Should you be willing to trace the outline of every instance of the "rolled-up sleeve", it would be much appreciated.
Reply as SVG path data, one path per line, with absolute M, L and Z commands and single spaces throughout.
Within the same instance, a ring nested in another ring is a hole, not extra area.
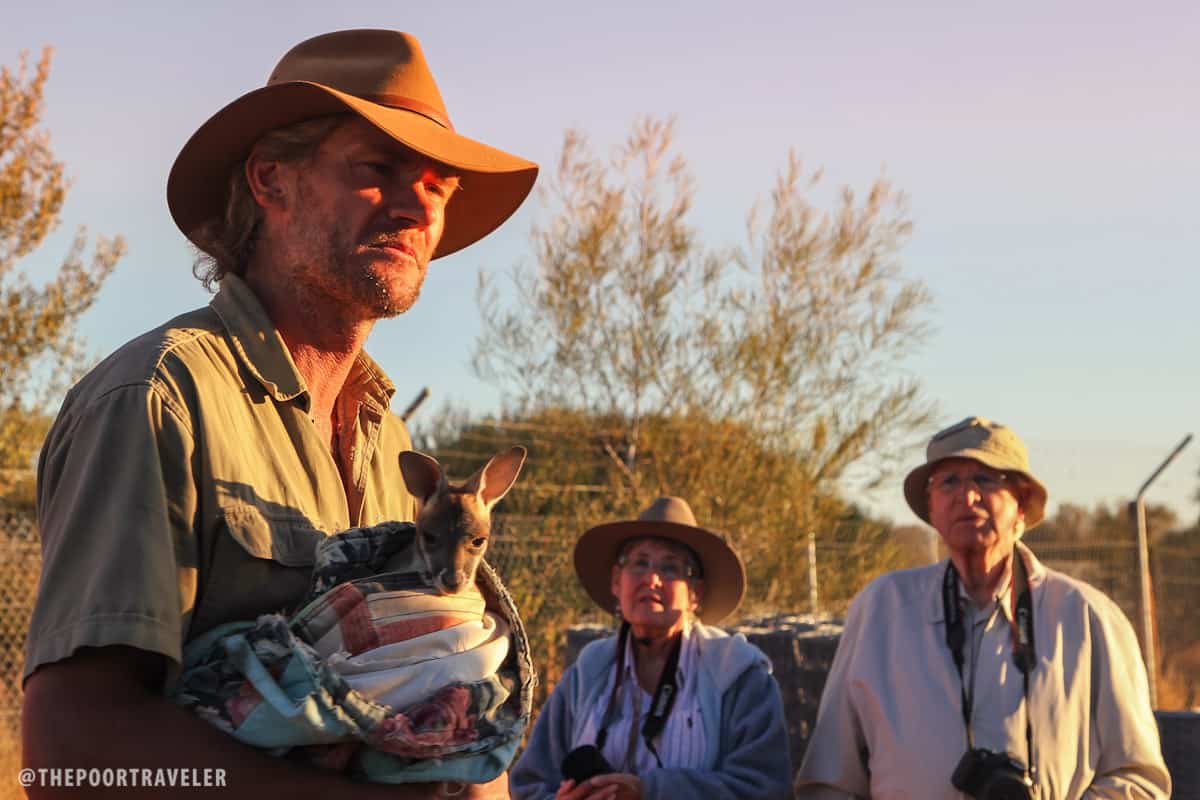
M 181 657 L 182 640 L 196 595 L 196 544 L 192 533 L 197 497 L 192 471 L 193 437 L 185 408 L 147 382 L 113 387 L 100 396 L 65 404 L 44 445 L 38 465 L 38 509 L 43 561 L 37 599 L 28 633 L 24 677 L 42 665 L 69 657 L 81 647 L 124 645 L 164 655 L 178 664 Z

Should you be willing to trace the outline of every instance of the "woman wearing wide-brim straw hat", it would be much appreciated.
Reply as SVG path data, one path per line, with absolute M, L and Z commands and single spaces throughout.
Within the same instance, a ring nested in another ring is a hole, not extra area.
M 1058 800 L 1108 797 L 1169 798 L 1170 780 L 1163 761 L 1138 646 L 1131 627 L 1119 608 L 1097 589 L 1042 565 L 1020 539 L 1044 518 L 1048 489 L 1031 468 L 1025 444 L 1010 428 L 982 417 L 970 417 L 934 435 L 924 459 L 904 480 L 904 496 L 916 516 L 936 528 L 950 556 L 936 565 L 886 574 L 872 582 L 853 600 L 800 772 L 800 797 L 827 798 L 861 797 L 882 798 L 1040 797 Z
M 525 751 L 510 775 L 512 796 L 523 800 L 605 798 L 790 798 L 791 770 L 781 696 L 766 656 L 739 634 L 732 636 L 713 626 L 735 612 L 746 590 L 745 565 L 723 535 L 698 526 L 688 503 L 677 497 L 659 497 L 635 519 L 606 523 L 587 530 L 575 544 L 574 561 L 578 578 L 591 600 L 621 618 L 619 634 L 587 645 L 557 685 L 541 712 Z

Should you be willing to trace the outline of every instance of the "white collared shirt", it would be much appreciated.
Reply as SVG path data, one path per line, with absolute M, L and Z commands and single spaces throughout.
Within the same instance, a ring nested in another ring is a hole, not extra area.
M 1014 726 L 997 709 L 1009 710 L 1010 717 L 1020 717 L 1019 727 L 1024 728 L 1024 681 L 1012 657 L 1013 630 L 1012 601 L 1012 573 L 1010 569 L 1003 583 L 986 606 L 978 608 L 959 581 L 959 602 L 968 635 L 964 655 L 963 675 L 964 687 L 972 702 L 971 729 L 975 744 L 990 749 L 1003 749 L 1026 765 L 1030 764 L 1023 736 L 1018 744 L 1010 741 L 1005 749 L 1006 729 Z
M 698 767 L 702 764 L 707 742 L 695 689 L 694 670 L 698 663 L 696 653 L 697 637 L 690 636 L 690 625 L 685 628 L 676 673 L 678 694 L 663 731 L 654 742 L 663 766 L 681 768 Z M 659 766 L 641 735 L 641 728 L 653 702 L 653 693 L 644 691 L 637 682 L 634 658 L 634 645 L 631 638 L 626 644 L 623 672 L 618 698 L 602 752 L 606 760 L 618 771 L 641 775 Z M 598 703 L 590 710 L 590 717 L 580 740 L 574 746 L 594 743 L 612 693 L 614 669 L 610 671 L 603 691 L 597 695 Z M 626 760 L 631 744 L 631 735 L 637 740 L 632 743 L 632 759 Z M 637 708 L 635 727 L 633 708 Z M 719 715 L 720 708 L 709 711 Z

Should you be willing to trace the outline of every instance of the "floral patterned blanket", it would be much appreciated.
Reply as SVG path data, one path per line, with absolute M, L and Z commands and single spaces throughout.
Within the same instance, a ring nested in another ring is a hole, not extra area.
M 271 615 L 221 626 L 189 643 L 173 699 L 241 741 L 373 781 L 391 783 L 448 780 L 482 784 L 507 770 L 529 719 L 536 680 L 524 627 L 510 597 L 493 569 L 482 562 L 477 574 L 478 591 L 443 596 L 418 572 L 382 572 L 389 559 L 415 543 L 412 523 L 388 523 L 334 534 L 319 545 L 310 595 L 294 616 Z

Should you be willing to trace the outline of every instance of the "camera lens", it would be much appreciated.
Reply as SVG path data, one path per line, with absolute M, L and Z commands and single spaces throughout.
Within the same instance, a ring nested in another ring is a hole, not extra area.
M 564 778 L 573 780 L 578 783 L 596 775 L 609 773 L 613 770 L 597 747 L 593 745 L 583 745 L 573 750 L 565 757 L 561 766 L 561 771 Z
M 1017 776 L 996 772 L 987 778 L 976 797 L 980 800 L 1030 800 L 1032 795 L 1022 776 Z

